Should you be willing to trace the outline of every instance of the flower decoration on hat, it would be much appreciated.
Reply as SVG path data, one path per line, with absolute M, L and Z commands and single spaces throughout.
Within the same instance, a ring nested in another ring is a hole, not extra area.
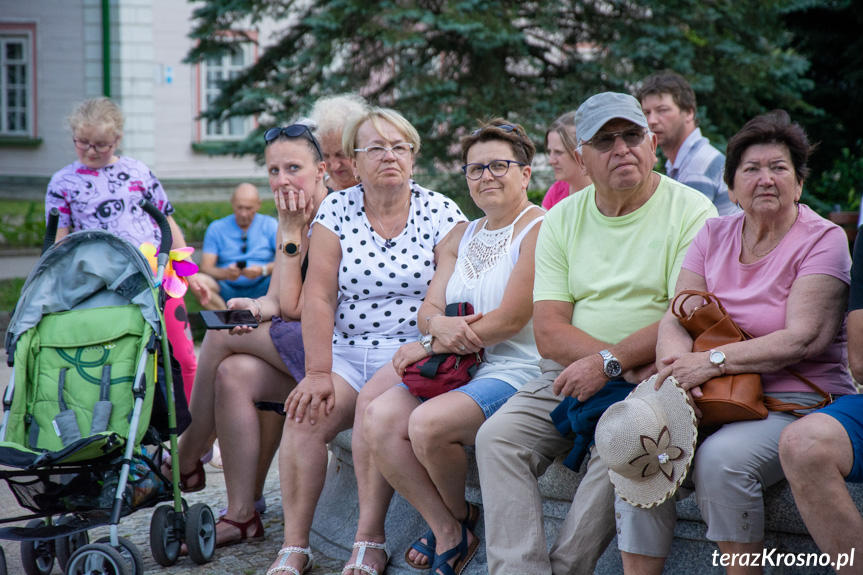
M 170 250 L 168 263 L 165 268 L 162 284 L 167 295 L 173 298 L 182 298 L 187 291 L 188 283 L 185 278 L 198 272 L 199 268 L 191 259 L 194 247 L 184 247 Z M 147 259 L 154 274 L 157 268 L 157 247 L 148 242 L 144 242 L 139 248 Z
M 661 471 L 668 480 L 673 482 L 674 467 L 672 462 L 684 457 L 685 453 L 681 448 L 671 445 L 671 437 L 668 427 L 664 425 L 657 440 L 645 435 L 640 436 L 641 443 L 644 453 L 629 461 L 629 464 L 637 468 L 642 465 L 641 478 L 648 478 Z

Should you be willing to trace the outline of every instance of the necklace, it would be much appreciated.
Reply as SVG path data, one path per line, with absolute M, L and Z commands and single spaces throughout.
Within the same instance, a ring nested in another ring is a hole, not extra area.
M 751 254 L 758 258 L 764 257 L 775 249 L 778 245 L 781 242 L 782 238 L 773 246 L 765 252 L 760 254 L 755 251 L 749 244 L 746 236 L 745 221 L 742 227 L 742 237 L 744 246 L 749 250 Z M 799 213 L 799 206 L 797 210 L 793 224 L 796 220 Z M 785 231 L 786 235 L 790 229 Z M 782 237 L 784 237 L 784 233 Z
M 396 244 L 392 241 L 392 237 L 400 221 L 400 216 L 399 218 L 384 239 L 385 239 L 384 247 L 391 248 Z M 377 215 L 371 208 L 370 204 L 366 200 L 364 204 L 367 210 L 375 217 L 379 224 L 382 233 L 384 227 L 380 219 Z M 403 210 L 409 205 L 410 201 L 410 192 L 408 195 L 408 199 L 405 205 L 402 209 Z M 383 234 L 380 235 L 383 237 Z

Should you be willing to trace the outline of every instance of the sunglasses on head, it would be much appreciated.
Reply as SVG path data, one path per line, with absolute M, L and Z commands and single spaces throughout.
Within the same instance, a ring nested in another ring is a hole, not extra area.
M 514 132 L 518 138 L 521 145 L 524 150 L 527 157 L 531 156 L 530 155 L 527 148 L 524 143 L 523 138 L 514 125 L 508 124 L 503 124 L 501 125 L 488 125 L 473 131 L 470 135 L 473 136 L 477 136 L 486 130 L 497 129 L 506 133 Z
M 303 138 L 307 139 L 313 144 L 318 156 L 319 161 L 323 161 L 323 154 L 321 149 L 309 126 L 302 124 L 295 124 L 285 127 L 275 127 L 268 130 L 264 133 L 265 144 L 268 145 L 273 141 L 277 139 L 283 134 L 289 138 Z

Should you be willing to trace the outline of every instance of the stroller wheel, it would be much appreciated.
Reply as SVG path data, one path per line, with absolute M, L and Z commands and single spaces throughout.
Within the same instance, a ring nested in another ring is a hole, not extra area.
M 72 554 L 79 548 L 89 543 L 89 535 L 87 531 L 83 531 L 64 537 L 60 537 L 55 540 L 56 553 L 56 557 L 61 570 L 64 570 Z M 71 516 L 64 516 L 55 523 L 61 525 L 71 520 Z
M 23 569 L 27 575 L 49 575 L 53 569 L 54 561 L 54 540 L 28 540 L 21 542 L 21 558 Z M 33 528 L 45 525 L 44 519 L 33 519 L 26 524 L 26 528 Z
M 129 575 L 126 563 L 120 553 L 109 545 L 101 544 L 87 544 L 75 551 L 71 557 L 65 571 L 66 575 Z
M 181 544 L 180 539 L 181 533 L 174 533 L 174 509 L 168 505 L 163 505 L 155 508 L 150 522 L 150 546 L 153 557 L 160 566 L 167 567 L 175 564 L 179 556 Z
M 196 503 L 189 508 L 186 518 L 185 540 L 190 557 L 196 564 L 201 565 L 211 561 L 215 552 L 216 536 L 215 521 L 213 513 L 209 506 L 203 503 Z
M 115 548 L 123 558 L 126 564 L 129 575 L 142 575 L 144 572 L 144 564 L 142 555 L 135 544 L 123 537 L 118 537 L 119 548 Z M 110 536 L 105 536 L 98 539 L 96 543 L 106 544 L 110 546 Z

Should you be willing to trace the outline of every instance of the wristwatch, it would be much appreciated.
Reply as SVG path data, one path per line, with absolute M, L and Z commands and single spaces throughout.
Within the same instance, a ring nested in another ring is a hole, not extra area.
M 420 341 L 428 356 L 434 355 L 432 347 L 433 339 L 434 341 L 434 336 L 430 334 L 426 334 L 421 337 Z
M 619 360 L 612 355 L 608 350 L 601 350 L 599 353 L 603 359 L 603 371 L 608 378 L 613 378 L 618 376 L 622 373 L 622 368 Z
M 720 373 L 724 376 L 726 369 L 725 363 L 726 359 L 725 353 L 721 351 L 716 349 L 711 349 L 709 353 L 709 359 L 712 364 L 720 368 Z
M 299 255 L 301 248 L 301 244 L 292 241 L 278 244 L 278 249 L 284 252 L 287 256 L 292 257 Z

